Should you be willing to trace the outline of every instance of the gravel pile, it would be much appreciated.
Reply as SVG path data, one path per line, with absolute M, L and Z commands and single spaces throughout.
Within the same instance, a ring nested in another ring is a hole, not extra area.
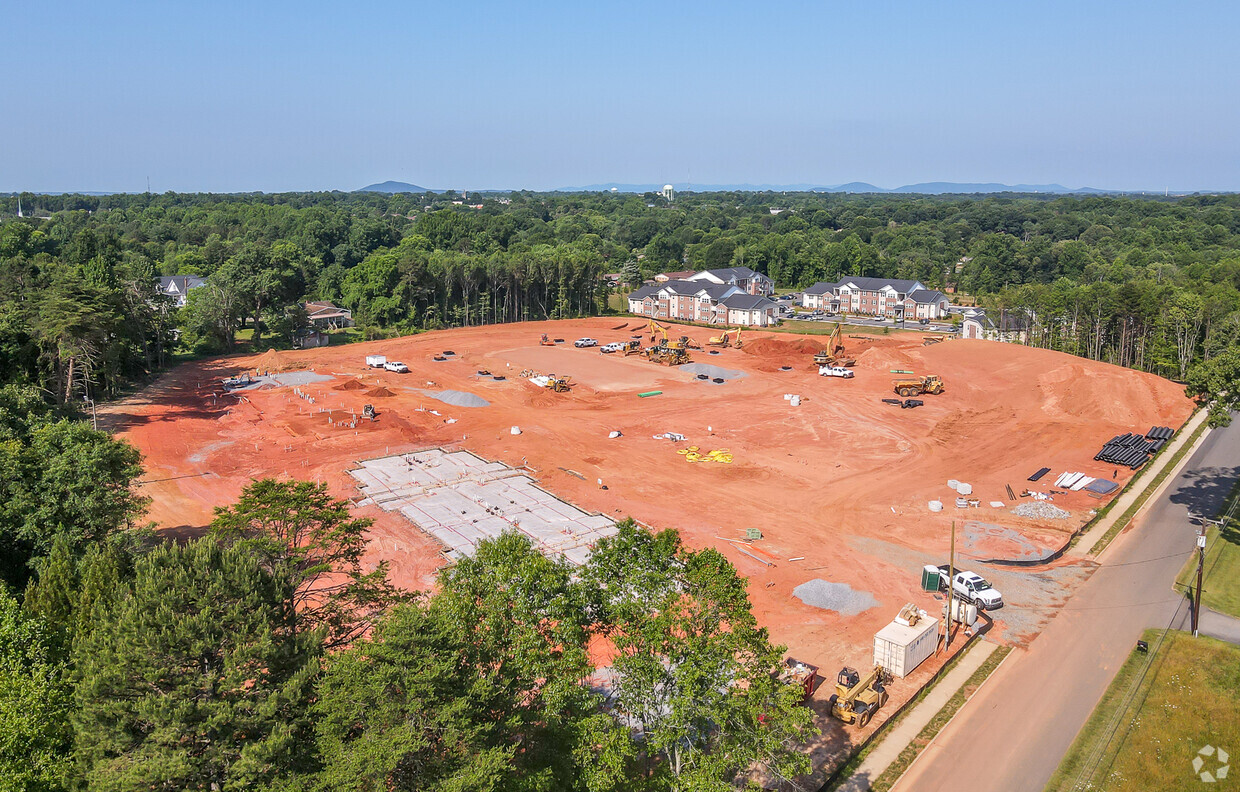
M 704 374 L 711 378 L 720 378 L 726 380 L 730 380 L 742 378 L 746 376 L 744 372 L 736 370 L 732 370 L 715 366 L 709 364 L 695 363 L 690 363 L 678 367 L 680 371 L 695 375 Z
M 474 393 L 452 390 L 443 390 L 441 391 L 422 391 L 425 395 L 450 405 L 460 407 L 485 407 L 490 406 L 490 402 Z
M 1026 517 L 1038 519 L 1066 519 L 1070 517 L 1069 512 L 1045 502 L 1036 501 L 1021 504 L 1012 509 L 1012 513 L 1022 517 Z
M 793 591 L 793 595 L 808 605 L 834 611 L 846 616 L 856 615 L 880 604 L 869 592 L 855 591 L 847 584 L 833 583 L 820 579 L 815 579 L 797 586 Z

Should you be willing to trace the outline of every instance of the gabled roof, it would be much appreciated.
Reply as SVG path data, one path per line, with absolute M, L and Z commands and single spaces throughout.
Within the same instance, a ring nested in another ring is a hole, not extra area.
M 678 280 L 668 282 L 661 285 L 660 290 L 665 289 L 670 293 L 680 296 L 694 296 L 703 293 L 715 300 L 719 300 L 725 297 L 730 293 L 738 289 L 734 286 L 727 284 L 717 284 L 707 281 Z
M 647 297 L 658 292 L 663 286 L 659 284 L 650 284 L 641 287 L 628 295 L 628 299 L 633 300 L 643 300 Z
M 195 276 L 182 275 L 180 276 L 159 276 L 158 280 L 160 290 L 166 293 L 179 293 L 183 294 L 187 293 L 190 289 L 205 285 L 205 279 Z
M 832 294 L 837 284 L 832 282 L 818 282 L 803 290 L 805 294 L 818 295 Z
M 841 287 L 853 285 L 862 290 L 869 291 L 879 291 L 889 287 L 900 293 L 906 293 L 918 289 L 921 284 L 914 280 L 892 279 L 854 276 L 842 277 L 837 285 Z
M 941 292 L 933 290 L 918 290 L 908 293 L 908 298 L 919 304 L 932 304 L 946 298 Z
M 988 315 L 984 309 L 975 308 L 964 315 L 964 321 L 976 321 L 984 327 L 1003 332 L 1019 332 L 1028 329 L 1030 318 L 1027 312 L 1018 310 L 1014 311 L 1003 311 L 999 313 L 997 320 Z
M 742 266 L 738 267 L 733 267 L 716 269 L 699 272 L 692 276 L 692 279 L 697 279 L 703 276 L 709 275 L 725 282 L 732 279 L 744 279 L 767 278 L 767 276 L 761 274 L 747 267 Z
M 742 292 L 738 292 L 722 300 L 722 304 L 730 309 L 743 310 L 763 309 L 775 305 L 774 301 L 759 295 L 752 295 Z
M 313 301 L 305 303 L 305 308 L 309 318 L 313 319 L 318 318 L 332 318 L 340 316 L 351 318 L 351 311 L 337 306 L 333 303 L 329 301 Z
M 690 278 L 696 271 L 688 270 L 686 271 L 680 271 L 659 273 L 657 277 L 661 276 L 666 278 L 669 280 L 684 280 Z

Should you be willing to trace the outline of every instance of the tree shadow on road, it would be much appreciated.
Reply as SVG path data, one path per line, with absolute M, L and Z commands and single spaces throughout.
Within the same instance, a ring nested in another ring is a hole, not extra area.
M 1214 518 L 1221 509 L 1240 476 L 1240 467 L 1210 467 L 1185 472 L 1184 477 L 1187 481 L 1168 495 L 1171 502 L 1185 507 L 1195 517 Z

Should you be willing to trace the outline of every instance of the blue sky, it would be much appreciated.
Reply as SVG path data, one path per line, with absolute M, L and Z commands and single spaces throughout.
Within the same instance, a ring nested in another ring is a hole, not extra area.
M 650 3 L 304 2 L 7 3 L 0 37 L 0 190 L 144 190 L 208 191 L 351 189 L 388 178 L 435 188 L 552 188 L 604 182 L 787 183 L 836 184 L 860 179 L 885 187 L 930 180 L 1047 183 L 1120 189 L 1240 190 L 1240 6 L 1234 3 L 1054 2 Z

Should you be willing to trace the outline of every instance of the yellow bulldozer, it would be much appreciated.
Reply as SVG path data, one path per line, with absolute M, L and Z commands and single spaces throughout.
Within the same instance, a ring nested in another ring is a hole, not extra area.
M 890 683 L 890 674 L 881 666 L 876 665 L 864 678 L 854 669 L 847 667 L 842 668 L 838 675 L 835 691 L 827 701 L 832 716 L 844 722 L 864 727 L 868 724 L 874 715 L 889 700 L 886 685 Z
M 814 354 L 813 358 L 815 367 L 830 366 L 850 367 L 856 364 L 856 359 L 844 355 L 845 349 L 842 339 L 842 323 L 836 322 L 828 341 L 828 347 Z
M 901 378 L 893 380 L 893 391 L 901 397 L 909 397 L 926 394 L 937 395 L 942 393 L 944 389 L 944 383 L 937 374 L 925 375 Z
M 691 359 L 688 348 L 664 344 L 647 348 L 644 352 L 650 361 L 659 364 L 671 366 L 677 366 L 689 363 Z
M 554 392 L 561 393 L 565 393 L 571 391 L 572 383 L 571 377 L 566 376 L 560 377 L 552 374 L 548 375 L 548 379 L 546 387 Z
M 623 355 L 627 356 L 635 354 L 641 354 L 643 351 L 640 340 L 635 339 L 624 342 Z

